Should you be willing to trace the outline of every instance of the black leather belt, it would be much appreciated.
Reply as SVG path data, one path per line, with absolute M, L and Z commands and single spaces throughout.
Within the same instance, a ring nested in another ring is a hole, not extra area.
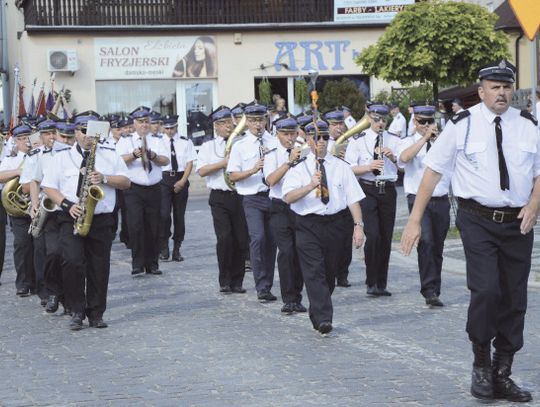
M 211 189 L 211 193 L 226 194 L 236 194 L 236 191 L 224 190 L 215 189 Z
M 366 180 L 361 178 L 359 179 L 360 183 L 365 184 L 371 186 L 375 186 L 377 187 L 382 184 L 386 186 L 395 186 L 395 182 L 391 181 L 376 181 Z
M 269 190 L 265 191 L 261 191 L 254 194 L 247 195 L 250 196 L 261 196 L 268 197 L 269 195 Z
M 179 177 L 183 176 L 184 172 L 185 171 L 176 171 L 170 170 L 172 171 L 162 171 L 162 175 L 164 176 L 168 176 L 172 177 L 181 176 Z
M 468 199 L 458 198 L 459 209 L 471 214 L 480 216 L 490 220 L 496 223 L 507 223 L 515 221 L 522 208 L 504 207 L 493 208 L 482 205 L 474 200 Z

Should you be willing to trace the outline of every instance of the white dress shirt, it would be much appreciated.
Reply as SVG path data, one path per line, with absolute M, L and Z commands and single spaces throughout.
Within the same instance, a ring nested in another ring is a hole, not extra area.
M 233 145 L 227 167 L 227 172 L 239 172 L 249 170 L 253 168 L 261 157 L 260 145 L 259 138 L 255 136 L 248 130 L 245 137 L 237 142 Z M 268 186 L 263 183 L 263 171 L 259 171 L 254 174 L 242 180 L 235 183 L 237 192 L 241 195 L 251 195 L 268 190 Z M 267 131 L 262 135 L 263 146 L 267 151 L 275 146 L 275 138 L 271 136 Z
M 423 162 L 427 152 L 427 143 L 424 144 L 415 157 L 405 164 L 398 158 L 398 165 L 405 170 L 404 179 L 404 190 L 406 194 L 412 194 L 416 195 L 425 170 L 426 166 Z M 447 195 L 449 191 L 450 177 L 445 174 L 437 185 L 432 196 L 437 197 Z M 414 134 L 414 135 L 403 140 L 397 155 L 399 158 L 405 150 L 423 138 L 419 133 Z M 435 140 L 432 144 L 431 149 L 436 142 Z
M 289 154 L 286 149 L 278 140 L 277 142 L 276 149 L 270 153 L 265 156 L 264 168 L 263 171 L 266 178 L 275 171 L 285 163 L 289 162 Z M 285 176 L 278 182 L 270 187 L 269 197 L 282 200 L 282 187 Z
M 393 119 L 388 129 L 388 132 L 398 136 L 400 138 L 404 138 L 406 137 L 407 127 L 407 122 L 405 118 L 401 112 L 399 112 Z
M 342 160 L 328 153 L 323 164 L 325 168 L 329 193 L 329 202 L 325 205 L 317 195 L 318 187 L 299 200 L 291 204 L 290 207 L 295 213 L 302 216 L 310 214 L 325 215 L 331 215 L 341 211 L 350 205 L 363 199 L 365 195 L 355 177 L 349 165 Z M 282 190 L 283 196 L 292 191 L 301 188 L 310 184 L 312 177 L 316 171 L 316 158 L 314 154 L 310 153 L 305 161 L 290 169 L 285 176 L 284 182 L 282 186 Z
M 80 167 L 82 160 L 82 156 L 74 145 L 73 147 L 54 155 L 50 166 L 45 174 L 41 184 L 42 188 L 54 188 L 61 192 L 65 198 L 75 203 L 79 202 L 77 195 L 77 189 L 80 171 Z M 96 153 L 95 170 L 106 176 L 115 176 L 120 175 L 127 176 L 128 170 L 124 161 L 111 147 L 98 145 Z M 111 213 L 115 207 L 116 199 L 115 189 L 106 184 L 99 184 L 99 187 L 103 189 L 105 197 L 97 203 L 94 214 Z
M 17 169 L 26 158 L 27 154 L 20 151 L 18 151 L 16 156 L 5 156 L 0 164 L 0 172 L 5 171 L 13 170 Z M 0 189 L 4 188 L 4 186 L 5 185 L 0 183 Z
M 413 133 L 416 133 L 416 128 L 414 122 L 414 113 L 412 113 L 409 120 L 407 130 L 407 136 L 411 136 L 415 134 Z
M 365 132 L 355 139 L 354 137 L 350 139 L 344 159 L 353 167 L 370 165 L 374 158 L 374 150 L 378 134 L 369 127 Z M 401 144 L 401 138 L 392 135 L 385 131 L 383 134 L 383 147 L 388 147 L 392 152 L 396 156 Z M 397 176 L 397 167 L 386 155 L 384 158 L 384 176 Z M 370 171 L 359 176 L 362 180 L 375 181 L 377 177 Z
M 173 143 L 175 150 L 176 157 L 178 165 L 178 172 L 184 171 L 188 163 L 197 159 L 197 154 L 195 150 L 194 146 L 191 140 L 186 139 L 185 137 L 180 137 L 177 133 L 173 137 Z M 162 167 L 162 171 L 172 171 L 171 139 L 167 135 L 163 135 L 163 143 L 165 150 L 165 156 L 170 159 L 170 163 L 167 165 Z
M 470 116 L 459 121 L 455 124 L 450 120 L 424 160 L 424 164 L 440 174 L 451 176 L 452 187 L 455 196 L 467 199 L 473 199 L 483 205 L 491 207 L 521 207 L 528 203 L 533 186 L 534 178 L 540 175 L 540 136 L 538 128 L 529 120 L 521 116 L 519 110 L 510 107 L 504 114 L 500 115 L 503 138 L 502 145 L 509 176 L 510 186 L 509 190 L 503 191 L 500 187 L 500 177 L 494 120 L 496 116 L 482 102 L 469 109 Z M 467 130 L 470 125 L 470 130 L 467 136 Z
M 151 162 L 152 170 L 148 171 L 143 168 L 142 158 L 137 158 L 129 163 L 127 166 L 129 179 L 134 183 L 139 185 L 148 186 L 154 185 L 160 182 L 162 178 L 162 168 L 154 162 Z M 116 151 L 119 156 L 126 154 L 132 154 L 134 150 L 142 146 L 142 137 L 136 132 L 128 136 L 121 138 L 116 145 Z M 159 155 L 165 156 L 166 154 L 163 138 L 156 137 L 149 134 L 146 136 L 147 148 Z
M 226 139 L 216 135 L 214 139 L 208 141 L 202 144 L 198 153 L 196 169 L 197 173 L 203 167 L 210 164 L 214 164 L 224 159 L 225 155 Z M 224 178 L 224 172 L 221 170 L 208 175 L 204 177 L 208 188 L 211 189 L 226 191 L 232 191 L 227 185 Z

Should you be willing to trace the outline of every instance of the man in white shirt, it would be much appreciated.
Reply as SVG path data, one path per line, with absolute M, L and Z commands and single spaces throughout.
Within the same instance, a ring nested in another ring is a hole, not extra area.
M 189 192 L 189 179 L 193 166 L 193 161 L 197 159 L 196 152 L 192 141 L 178 134 L 178 115 L 166 115 L 162 121 L 164 136 L 154 133 L 154 137 L 163 138 L 165 146 L 165 156 L 169 159 L 170 163 L 162 167 L 161 198 L 160 260 L 169 260 L 169 239 L 171 235 L 171 208 L 173 220 L 174 233 L 172 233 L 173 244 L 172 261 L 183 261 L 184 259 L 180 252 L 181 246 L 185 236 L 185 214 Z
M 444 175 L 452 177 L 452 187 L 459 204 L 456 221 L 463 243 L 466 261 L 467 285 L 470 291 L 467 331 L 474 352 L 471 393 L 475 398 L 486 399 L 502 398 L 510 401 L 525 402 L 532 400 L 530 392 L 520 388 L 510 377 L 514 355 L 523 345 L 523 333 L 527 301 L 527 283 L 530 270 L 534 235 L 533 227 L 536 223 L 540 205 L 540 137 L 536 120 L 530 114 L 511 107 L 516 69 L 511 63 L 503 59 L 492 63 L 479 70 L 479 95 L 482 102 L 455 116 L 451 119 L 424 160 L 426 168 L 410 217 L 402 236 L 402 250 L 407 256 L 420 237 L 422 216 L 437 184 Z M 491 343 L 495 348 L 492 362 Z
M 442 307 L 443 303 L 439 298 L 441 290 L 441 278 L 444 243 L 450 225 L 450 205 L 448 197 L 450 178 L 446 175 L 437 186 L 422 218 L 422 235 L 417 247 L 418 255 L 418 263 L 421 286 L 420 292 L 425 299 L 426 304 L 432 307 Z M 414 119 L 417 132 L 403 140 L 400 150 L 398 164 L 405 170 L 404 181 L 404 189 L 408 202 L 409 212 L 412 208 L 425 168 L 423 160 L 437 138 L 438 132 L 434 117 L 436 109 L 433 105 L 414 106 Z
M 402 139 L 406 137 L 407 133 L 407 123 L 405 118 L 401 112 L 399 106 L 395 103 L 390 105 L 390 114 L 392 115 L 393 119 L 388 129 L 388 133 L 389 133 Z
M 297 164 L 301 149 L 295 146 L 296 139 L 298 134 L 298 124 L 294 118 L 284 118 L 276 122 L 277 140 L 276 149 L 266 156 L 264 164 L 264 171 L 267 183 L 270 187 L 269 195 L 272 201 L 271 214 L 271 228 L 279 250 L 277 258 L 281 294 L 283 305 L 281 312 L 288 314 L 296 312 L 307 312 L 306 308 L 301 304 L 302 296 L 303 281 L 297 254 L 295 236 L 296 216 L 287 203 L 283 201 L 282 187 L 285 176 L 290 169 Z
M 88 122 L 98 120 L 98 116 L 83 114 L 75 118 L 77 144 L 70 148 L 55 155 L 45 174 L 41 184 L 46 194 L 62 211 L 57 218 L 60 228 L 60 244 L 62 248 L 64 293 L 67 305 L 73 312 L 69 328 L 76 331 L 82 329 L 84 319 L 88 317 L 90 328 L 106 328 L 107 324 L 103 320 L 103 315 L 106 309 L 108 284 L 110 269 L 110 256 L 113 238 L 112 229 L 114 222 L 112 214 L 116 201 L 115 188 L 125 189 L 129 187 L 126 165 L 111 147 L 97 143 L 94 154 L 93 171 L 87 174 L 92 158 L 92 147 L 94 143 L 94 135 L 86 135 Z M 104 197 L 97 201 L 91 223 L 90 229 L 87 235 L 76 234 L 74 227 L 79 217 L 85 213 L 83 196 L 90 192 L 84 188 L 97 187 L 103 191 Z M 85 185 L 85 175 L 89 178 L 90 186 Z
M 128 169 L 128 176 L 131 182 L 131 187 L 124 191 L 127 213 L 127 219 L 130 245 L 132 253 L 132 275 L 137 276 L 143 273 L 158 275 L 163 274 L 159 269 L 158 259 L 159 255 L 159 236 L 161 201 L 161 195 L 160 182 L 162 178 L 162 167 L 169 163 L 162 137 L 154 137 L 150 134 L 149 119 L 150 108 L 141 105 L 130 114 L 134 120 L 135 132 L 128 136 L 121 138 L 116 145 L 116 151 L 124 160 Z
M 231 111 L 225 106 L 219 106 L 211 115 L 214 125 L 215 138 L 202 144 L 198 154 L 196 170 L 200 176 L 205 178 L 207 186 L 210 190 L 209 200 L 217 242 L 216 248 L 219 272 L 218 280 L 221 292 L 226 294 L 231 293 L 245 294 L 246 290 L 242 287 L 245 271 L 245 256 L 248 251 L 248 236 L 244 210 L 242 206 L 242 197 L 229 187 L 224 177 L 229 158 L 225 153 L 226 145 L 234 127 Z
M 269 189 L 265 182 L 265 175 L 263 170 L 265 157 L 268 152 L 275 148 L 275 139 L 265 129 L 267 118 L 267 111 L 265 106 L 253 103 L 245 107 L 244 112 L 247 118 L 247 125 L 248 129 L 244 138 L 233 145 L 227 168 L 230 180 L 236 183 L 237 192 L 243 196 L 243 203 L 250 239 L 250 256 L 252 269 L 259 301 L 274 301 L 278 298 L 270 292 L 273 283 L 276 253 L 276 245 L 270 229 L 271 203 L 269 196 Z
M 354 245 L 358 248 L 363 244 L 364 236 L 363 232 L 362 213 L 359 203 L 365 196 L 348 164 L 328 152 L 328 124 L 323 121 L 317 121 L 316 126 L 312 124 L 306 126 L 306 137 L 312 151 L 305 160 L 288 171 L 282 187 L 283 199 L 297 215 L 296 224 L 296 245 L 309 301 L 309 315 L 313 328 L 326 335 L 333 329 L 333 307 L 331 298 L 335 285 L 336 274 L 339 270 L 340 258 L 343 254 L 343 240 L 348 238 L 348 224 L 352 221 L 354 230 L 353 237 Z

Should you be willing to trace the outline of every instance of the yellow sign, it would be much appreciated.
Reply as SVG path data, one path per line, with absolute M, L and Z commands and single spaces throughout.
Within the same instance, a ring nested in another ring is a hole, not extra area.
M 540 0 L 509 0 L 509 3 L 523 30 L 530 41 L 534 40 L 540 26 Z

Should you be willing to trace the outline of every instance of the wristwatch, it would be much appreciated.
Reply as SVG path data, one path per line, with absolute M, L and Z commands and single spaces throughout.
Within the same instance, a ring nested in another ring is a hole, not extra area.
M 362 222 L 354 222 L 354 226 L 364 227 L 364 223 Z

